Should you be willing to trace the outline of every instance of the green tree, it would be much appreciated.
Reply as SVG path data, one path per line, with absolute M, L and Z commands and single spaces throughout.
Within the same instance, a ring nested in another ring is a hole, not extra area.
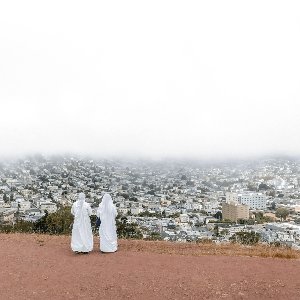
M 8 224 L 2 225 L 1 223 L 0 228 L 0 232 L 6 233 L 21 232 L 26 233 L 30 233 L 34 232 L 34 223 L 27 221 L 19 220 L 13 225 L 6 225 Z
M 135 223 L 128 223 L 128 221 L 126 217 L 122 217 L 119 219 L 118 217 L 116 221 L 117 231 L 118 237 L 121 238 L 141 239 L 142 239 L 143 236 L 141 231 L 137 224 Z
M 229 230 L 228 229 L 224 229 L 219 233 L 223 236 L 229 234 Z
M 63 207 L 56 212 L 48 215 L 46 219 L 47 232 L 51 234 L 69 234 L 71 231 L 71 229 L 73 221 L 73 216 L 70 211 L 70 207 Z
M 70 207 L 61 207 L 57 212 L 50 214 L 49 215 L 47 211 L 45 211 L 45 215 L 35 223 L 34 230 L 36 232 L 42 233 L 57 234 L 70 234 L 73 221 L 73 216 L 70 211 Z
M 270 188 L 267 184 L 263 183 L 260 183 L 258 189 L 261 190 L 269 190 Z
M 230 236 L 230 241 L 239 243 L 245 245 L 254 245 L 258 243 L 260 239 L 260 234 L 256 233 L 252 231 L 250 232 L 241 231 L 236 233 L 231 237 Z
M 37 221 L 34 225 L 34 231 L 40 233 L 47 233 L 47 222 L 46 222 L 48 215 L 48 211 L 45 211 L 45 215 Z
M 214 229 L 214 236 L 218 237 L 219 235 L 219 228 L 218 224 L 215 224 Z
M 153 240 L 151 241 L 156 240 L 162 240 L 162 239 L 161 235 L 157 232 L 151 232 L 149 236 L 146 240 Z
M 280 218 L 281 222 L 284 218 L 285 221 L 288 215 L 289 215 L 289 211 L 285 208 L 282 207 L 277 209 L 275 214 L 276 216 L 276 217 Z
M 5 192 L 3 196 L 3 200 L 6 204 L 9 200 L 9 198 Z

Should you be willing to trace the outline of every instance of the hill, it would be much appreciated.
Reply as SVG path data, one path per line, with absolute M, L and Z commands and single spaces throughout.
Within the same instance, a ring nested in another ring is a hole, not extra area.
M 20 234 L 0 234 L 0 299 L 300 299 L 300 262 L 298 253 L 289 250 L 283 255 L 277 256 L 297 257 L 293 259 L 250 257 L 250 255 L 266 254 L 262 256 L 270 256 L 264 248 L 243 247 L 232 245 L 225 247 L 206 245 L 176 244 L 161 242 L 155 242 L 120 240 L 119 252 L 112 254 L 102 254 L 98 251 L 99 243 L 96 237 L 94 251 L 87 255 L 76 255 L 70 251 L 70 236 L 60 236 Z

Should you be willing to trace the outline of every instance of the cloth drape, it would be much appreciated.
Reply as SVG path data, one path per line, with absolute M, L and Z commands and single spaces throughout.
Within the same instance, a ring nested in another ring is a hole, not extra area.
M 93 250 L 93 237 L 90 219 L 92 212 L 90 205 L 85 201 L 85 195 L 82 193 L 80 193 L 77 201 L 72 205 L 71 212 L 74 216 L 74 220 L 72 232 L 71 245 L 72 250 L 78 252 L 89 252 Z
M 100 244 L 100 250 L 103 252 L 115 252 L 117 249 L 117 239 L 116 224 L 115 219 L 117 215 L 117 210 L 114 204 L 110 195 L 106 193 L 103 197 L 102 201 L 99 205 L 97 212 L 97 216 L 101 218 L 101 223 L 99 228 Z

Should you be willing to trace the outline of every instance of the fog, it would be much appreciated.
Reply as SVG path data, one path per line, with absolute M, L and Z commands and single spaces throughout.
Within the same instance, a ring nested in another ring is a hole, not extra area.
M 161 1 L 1 1 L 0 8 L 0 156 L 17 155 L 35 153 L 77 153 L 101 156 L 152 157 L 227 158 L 282 154 L 300 155 L 300 140 L 298 134 L 300 127 L 299 109 L 300 105 L 300 6 L 299 1 Z

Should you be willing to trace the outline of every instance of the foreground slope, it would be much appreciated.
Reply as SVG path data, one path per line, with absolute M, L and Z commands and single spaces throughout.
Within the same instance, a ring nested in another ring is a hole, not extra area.
M 287 259 L 213 255 L 194 255 L 196 251 L 187 249 L 185 253 L 176 250 L 172 251 L 172 245 L 168 244 L 166 253 L 162 253 L 163 243 L 158 243 L 157 251 L 155 242 L 151 243 L 139 241 L 120 241 L 119 252 L 112 254 L 102 254 L 98 251 L 99 243 L 95 238 L 95 251 L 88 255 L 76 255 L 71 252 L 69 246 L 70 238 L 65 236 L 27 235 L 23 234 L 0 234 L 0 299 L 172 299 L 300 299 L 300 259 Z

